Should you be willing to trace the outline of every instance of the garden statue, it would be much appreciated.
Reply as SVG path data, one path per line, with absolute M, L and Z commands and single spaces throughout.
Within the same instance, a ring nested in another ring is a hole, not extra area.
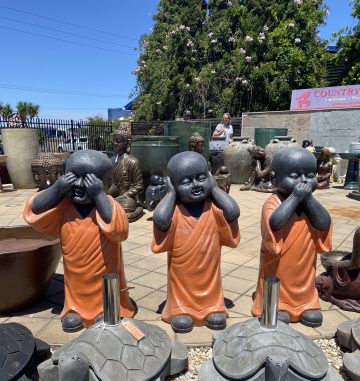
M 76 338 L 54 352 L 51 358 L 38 366 L 39 381 L 112 381 L 116 380 L 127 381 L 156 381 L 165 380 L 166 376 L 170 376 L 186 370 L 188 366 L 188 351 L 184 344 L 178 341 L 172 341 L 166 332 L 160 327 L 134 319 L 128 318 L 121 320 L 116 307 L 119 301 L 117 274 L 104 274 L 103 279 L 103 301 L 104 319 L 96 323 Z
M 284 381 L 341 381 L 342 377 L 330 366 L 326 357 L 319 347 L 310 339 L 283 322 L 277 320 L 278 312 L 277 308 L 278 296 L 278 286 L 274 288 L 273 280 L 278 283 L 279 279 L 269 275 L 264 282 L 265 291 L 264 296 L 264 303 L 261 318 L 253 318 L 233 325 L 213 335 L 213 358 L 203 363 L 198 374 L 199 381 Z
M 128 235 L 128 220 L 123 208 L 111 197 L 106 195 L 104 189 L 111 181 L 112 164 L 109 158 L 101 152 L 90 150 L 81 150 L 72 154 L 66 161 L 65 175 L 61 177 L 49 188 L 33 196 L 27 201 L 24 211 L 24 219 L 38 231 L 46 233 L 56 233 L 60 234 L 63 257 L 64 273 L 65 303 L 61 315 L 63 331 L 73 332 L 92 325 L 102 314 L 102 300 L 101 275 L 107 272 L 118 272 L 120 279 L 121 301 L 121 308 L 120 312 L 122 316 L 134 316 L 134 307 L 129 297 L 127 289 L 120 242 L 126 239 Z
M 55 183 L 58 178 L 64 174 L 63 161 L 59 159 L 52 153 L 39 153 L 35 159 L 31 162 L 31 166 L 33 177 L 35 183 L 38 187 L 40 191 L 45 189 L 49 187 Z
M 231 185 L 231 175 L 229 172 L 228 168 L 225 166 L 221 166 L 216 172 L 213 176 L 217 184 L 220 189 L 227 193 L 229 193 Z
M 273 186 L 277 188 L 277 192 L 273 194 L 266 200 L 262 210 L 261 232 L 262 236 L 258 282 L 251 314 L 255 316 L 260 316 L 263 297 L 263 278 L 268 275 L 274 275 L 281 279 L 279 310 L 279 319 L 288 322 L 299 322 L 310 327 L 319 327 L 322 323 L 322 314 L 320 309 L 318 293 L 315 284 L 315 266 L 317 253 L 324 253 L 331 250 L 332 240 L 332 225 L 329 213 L 312 195 L 317 186 L 316 173 L 316 160 L 314 155 L 304 148 L 293 146 L 280 151 L 273 157 L 271 177 Z
M 352 253 L 340 251 L 333 251 L 321 256 L 321 262 L 326 271 L 316 277 L 316 285 L 321 299 L 331 303 L 346 311 L 351 311 L 360 313 L 360 227 L 358 227 L 353 238 L 353 246 Z
M 272 157 L 268 155 L 263 147 L 254 145 L 247 148 L 248 153 L 249 152 L 252 157 L 251 172 L 249 181 L 242 187 L 240 189 L 241 191 L 246 190 L 253 190 L 263 192 L 273 192 L 274 190 L 270 180 L 270 176 Z
M 0 324 L 0 356 L 1 360 L 0 365 L 0 381 L 10 381 L 14 380 L 25 381 L 37 380 L 36 367 L 38 364 L 48 359 L 51 355 L 50 346 L 45 342 L 37 338 L 34 338 L 31 331 L 23 325 L 15 322 Z
M 336 336 L 341 347 L 345 348 L 352 353 L 345 353 L 343 357 L 343 367 L 348 375 L 352 381 L 360 381 L 360 318 L 357 319 L 350 320 L 340 323 L 337 327 Z
M 318 168 L 317 180 L 318 184 L 317 189 L 329 189 L 330 179 L 332 172 L 332 163 L 330 159 L 330 155 L 334 152 L 334 149 L 330 147 L 323 147 L 322 149 L 321 156 L 319 161 Z
M 205 140 L 197 131 L 190 136 L 188 143 L 189 147 L 189 151 L 193 151 L 199 153 L 199 154 L 203 154 L 205 145 Z
M 154 230 L 154 238 L 152 244 L 153 253 L 168 252 L 168 276 L 167 299 L 165 306 L 162 312 L 162 319 L 170 324 L 175 332 L 183 333 L 190 332 L 194 326 L 206 325 L 210 329 L 223 329 L 226 325 L 226 312 L 220 272 L 220 262 L 221 246 L 236 247 L 240 240 L 240 235 L 237 220 L 240 214 L 239 206 L 229 195 L 219 189 L 208 169 L 206 160 L 197 153 L 188 151 L 177 154 L 171 158 L 167 166 L 169 177 L 165 178 L 167 189 L 165 197 L 160 201 L 153 214 Z
M 139 167 L 139 162 L 134 156 L 130 155 L 131 135 L 130 130 L 126 125 L 122 125 L 119 129 L 115 130 L 112 135 L 113 136 L 114 148 L 116 155 L 112 160 L 113 166 L 113 171 L 112 173 L 113 181 L 106 193 L 114 197 L 117 202 L 125 209 L 130 223 L 137 220 L 143 215 L 143 209 L 140 205 L 139 195 L 143 193 L 144 187 L 142 173 Z

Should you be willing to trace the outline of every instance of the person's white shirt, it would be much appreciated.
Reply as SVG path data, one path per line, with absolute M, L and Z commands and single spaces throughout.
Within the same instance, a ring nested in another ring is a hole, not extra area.
M 227 143 L 230 143 L 230 141 L 233 135 L 233 128 L 231 124 L 226 125 L 222 123 L 220 123 L 216 126 L 215 130 L 217 131 L 221 131 L 221 134 L 216 136 L 220 137 L 224 137 L 227 139 L 225 139 Z

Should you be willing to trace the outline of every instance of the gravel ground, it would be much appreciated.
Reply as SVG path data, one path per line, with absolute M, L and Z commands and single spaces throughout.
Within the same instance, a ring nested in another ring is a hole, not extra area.
M 198 380 L 198 374 L 201 364 L 212 357 L 212 348 L 208 347 L 198 347 L 189 349 L 189 368 L 187 372 L 174 377 L 167 378 L 167 380 L 177 381 L 192 380 Z M 333 339 L 317 339 L 313 341 L 322 349 L 326 356 L 330 364 L 339 372 L 343 379 L 347 381 L 351 381 L 347 375 L 342 369 L 342 362 L 343 352 L 337 344 L 336 339 L 332 338 Z

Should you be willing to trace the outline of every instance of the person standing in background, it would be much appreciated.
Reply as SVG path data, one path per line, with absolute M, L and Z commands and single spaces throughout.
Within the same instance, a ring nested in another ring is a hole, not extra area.
M 221 123 L 218 124 L 215 129 L 213 133 L 213 137 L 224 137 L 226 138 L 226 142 L 229 143 L 232 138 L 233 134 L 233 128 L 231 124 L 230 125 L 231 118 L 229 113 L 224 113 L 222 119 Z

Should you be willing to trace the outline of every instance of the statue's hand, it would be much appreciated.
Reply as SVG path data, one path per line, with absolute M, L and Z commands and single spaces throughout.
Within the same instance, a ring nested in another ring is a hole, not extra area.
M 301 182 L 295 185 L 293 192 L 294 196 L 302 201 L 309 197 L 312 193 L 312 189 L 310 185 L 311 184 Z
M 84 183 L 86 191 L 86 192 L 91 200 L 97 197 L 100 193 L 104 192 L 104 188 L 103 183 L 95 174 L 87 174 L 84 180 Z
M 59 192 L 64 194 L 71 190 L 71 188 L 73 185 L 77 180 L 76 176 L 71 172 L 67 172 L 67 173 L 59 178 L 58 179 L 54 185 L 56 185 L 56 188 Z
M 169 176 L 165 176 L 167 177 L 164 177 L 164 180 L 166 188 L 166 194 L 176 194 L 175 188 L 174 187 Z

